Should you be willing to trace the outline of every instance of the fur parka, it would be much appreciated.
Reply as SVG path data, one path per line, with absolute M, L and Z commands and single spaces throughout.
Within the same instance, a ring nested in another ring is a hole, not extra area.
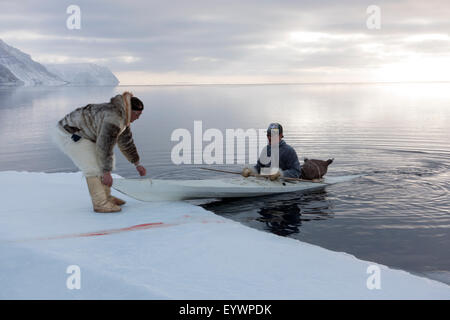
M 130 129 L 131 107 L 131 98 L 133 95 L 129 92 L 125 92 L 121 95 L 117 95 L 111 99 L 109 103 L 93 104 L 78 108 L 61 119 L 58 124 L 61 128 L 70 134 L 76 134 L 95 143 L 98 162 L 104 172 L 111 172 L 113 163 L 113 150 L 116 143 L 123 154 L 131 163 L 136 164 L 139 162 L 139 156 L 132 137 L 132 133 Z

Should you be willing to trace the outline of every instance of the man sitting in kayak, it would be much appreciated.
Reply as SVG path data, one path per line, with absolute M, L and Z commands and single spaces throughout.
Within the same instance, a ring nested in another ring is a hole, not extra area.
M 279 151 L 279 169 L 275 172 L 271 172 L 269 176 L 270 180 L 276 180 L 280 177 L 300 178 L 301 173 L 301 169 L 297 154 L 295 150 L 283 140 L 283 127 L 278 123 L 271 123 L 267 130 L 268 145 L 263 150 L 259 159 L 258 160 L 256 165 L 252 168 L 245 168 L 242 173 L 245 178 L 253 174 L 261 174 L 261 168 L 270 168 L 271 164 L 270 158 L 272 146 L 278 145 Z

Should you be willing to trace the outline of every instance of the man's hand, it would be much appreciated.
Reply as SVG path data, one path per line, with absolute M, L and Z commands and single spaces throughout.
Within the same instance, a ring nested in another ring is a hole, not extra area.
M 112 186 L 113 182 L 113 180 L 110 172 L 105 172 L 102 177 L 102 183 L 107 186 L 110 187 Z
M 252 173 L 251 169 L 248 168 L 244 168 L 241 174 L 243 177 L 250 177 L 248 176 L 252 175 Z
M 272 181 L 276 181 L 275 180 L 279 179 L 280 175 L 281 177 L 281 172 L 278 170 L 275 174 L 269 175 L 269 179 Z
M 146 174 L 146 169 L 141 165 L 137 165 L 136 168 L 137 171 L 139 172 L 140 176 L 145 176 Z

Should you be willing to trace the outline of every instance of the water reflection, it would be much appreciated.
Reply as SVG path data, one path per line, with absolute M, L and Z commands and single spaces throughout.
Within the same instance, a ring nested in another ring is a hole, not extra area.
M 256 221 L 264 222 L 269 231 L 282 236 L 286 236 L 293 233 L 298 233 L 301 225 L 301 210 L 298 204 L 282 204 L 278 206 L 270 206 L 261 208 L 257 211 L 260 216 Z
M 313 221 L 325 220 L 333 217 L 332 206 L 330 202 L 327 198 L 327 193 L 324 188 L 315 191 L 311 191 L 307 193 L 297 193 L 277 195 L 266 197 L 250 198 L 226 199 L 202 205 L 205 209 L 213 212 L 219 215 L 240 221 L 245 221 L 248 225 L 274 233 L 281 236 L 287 236 L 300 233 L 300 229 L 303 223 Z

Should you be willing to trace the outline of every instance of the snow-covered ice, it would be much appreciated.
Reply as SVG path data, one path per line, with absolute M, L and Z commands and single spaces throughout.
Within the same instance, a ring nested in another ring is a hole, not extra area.
M 450 299 L 450 286 L 402 271 L 380 266 L 381 289 L 368 290 L 366 283 L 368 277 L 367 268 L 375 263 L 363 261 L 345 253 L 333 252 L 319 247 L 250 228 L 213 214 L 200 207 L 184 202 L 141 202 L 119 195 L 127 201 L 121 213 L 103 214 L 93 212 L 85 181 L 80 173 L 35 173 L 0 171 L 0 289 L 0 299 L 258 299 Z M 66 284 L 69 275 L 66 271 L 69 265 L 79 266 L 81 273 L 81 289 L 68 290 Z

